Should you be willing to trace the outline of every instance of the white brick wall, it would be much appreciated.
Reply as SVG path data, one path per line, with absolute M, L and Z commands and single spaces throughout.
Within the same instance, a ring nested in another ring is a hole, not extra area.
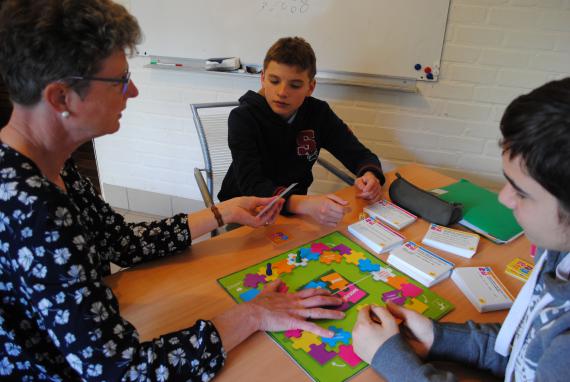
M 419 94 L 412 94 L 373 89 L 318 84 L 315 96 L 329 101 L 333 108 L 368 146 L 379 155 L 387 169 L 403 164 L 417 162 L 456 177 L 466 177 L 485 186 L 498 188 L 502 182 L 500 155 L 496 140 L 499 136 L 498 123 L 507 104 L 515 97 L 550 80 L 570 75 L 570 0 L 452 0 L 444 46 L 440 80 L 436 83 L 418 83 Z M 192 174 L 193 168 L 203 163 L 188 103 L 235 100 L 248 89 L 258 90 L 259 79 L 146 69 L 141 66 L 149 59 L 134 58 L 130 61 L 134 80 L 141 92 L 138 98 L 130 101 L 124 115 L 120 132 L 112 136 L 101 138 L 96 145 L 102 181 L 108 184 L 192 199 L 200 199 Z M 339 185 L 333 177 L 320 169 L 316 169 L 313 192 L 333 192 Z

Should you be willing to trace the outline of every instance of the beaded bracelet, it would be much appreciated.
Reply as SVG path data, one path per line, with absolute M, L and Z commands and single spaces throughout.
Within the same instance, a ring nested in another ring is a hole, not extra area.
M 212 205 L 210 208 L 216 219 L 218 224 L 218 227 L 220 227 L 224 226 L 224 222 L 220 213 L 218 209 L 215 205 Z

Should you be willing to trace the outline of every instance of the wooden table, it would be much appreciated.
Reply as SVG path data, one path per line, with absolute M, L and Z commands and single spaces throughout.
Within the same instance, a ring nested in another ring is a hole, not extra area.
M 141 335 L 141 340 L 148 340 L 163 334 L 190 326 L 199 318 L 210 319 L 234 305 L 235 301 L 216 283 L 219 278 L 316 239 L 336 230 L 356 241 L 347 231 L 346 226 L 355 221 L 365 205 L 364 201 L 355 198 L 355 192 L 351 186 L 336 193 L 350 202 L 352 210 L 336 228 L 323 227 L 311 220 L 297 217 L 279 217 L 275 225 L 256 229 L 244 227 L 196 244 L 182 254 L 114 274 L 106 279 L 107 284 L 113 289 L 119 301 L 123 317 L 132 322 Z M 263 333 L 257 333 L 230 353 L 224 369 L 217 377 L 216 381 L 264 381 L 270 378 L 274 381 L 303 381 L 308 379 L 304 372 L 291 361 L 286 353 Z M 529 260 L 530 243 L 524 236 L 507 245 L 497 245 L 486 239 L 481 239 L 477 253 L 471 260 L 433 250 L 460 266 L 491 266 L 510 292 L 516 295 L 523 283 L 503 273 L 507 263 L 516 256 Z M 464 322 L 469 319 L 480 322 L 502 322 L 508 311 L 491 312 L 480 315 L 451 280 L 447 279 L 431 289 L 455 304 L 456 309 L 444 317 L 442 321 Z M 398 169 L 403 176 L 425 190 L 452 184 L 454 179 L 417 165 L 409 165 Z M 407 239 L 420 242 L 429 224 L 421 220 L 401 231 Z M 271 232 L 284 231 L 293 235 L 290 240 L 278 246 L 274 245 L 267 237 Z M 378 381 L 382 379 L 368 368 L 354 379 L 358 381 Z M 395 179 L 394 173 L 388 173 L 384 193 L 387 198 L 388 185 Z M 387 257 L 385 253 L 379 257 L 385 262 Z

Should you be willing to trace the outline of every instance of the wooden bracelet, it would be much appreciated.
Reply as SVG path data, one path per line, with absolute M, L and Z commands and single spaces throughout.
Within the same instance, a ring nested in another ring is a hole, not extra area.
M 224 226 L 224 222 L 220 213 L 218 209 L 215 205 L 212 205 L 210 208 L 216 219 L 218 224 L 218 227 L 220 227 Z

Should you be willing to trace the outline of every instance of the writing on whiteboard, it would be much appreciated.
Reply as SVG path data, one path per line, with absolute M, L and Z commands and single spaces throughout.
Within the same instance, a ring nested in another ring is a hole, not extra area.
M 299 14 L 303 14 L 308 12 L 310 7 L 309 0 L 265 0 L 260 2 L 260 11 L 263 12 L 274 15 L 279 14 L 289 14 L 294 15 Z

